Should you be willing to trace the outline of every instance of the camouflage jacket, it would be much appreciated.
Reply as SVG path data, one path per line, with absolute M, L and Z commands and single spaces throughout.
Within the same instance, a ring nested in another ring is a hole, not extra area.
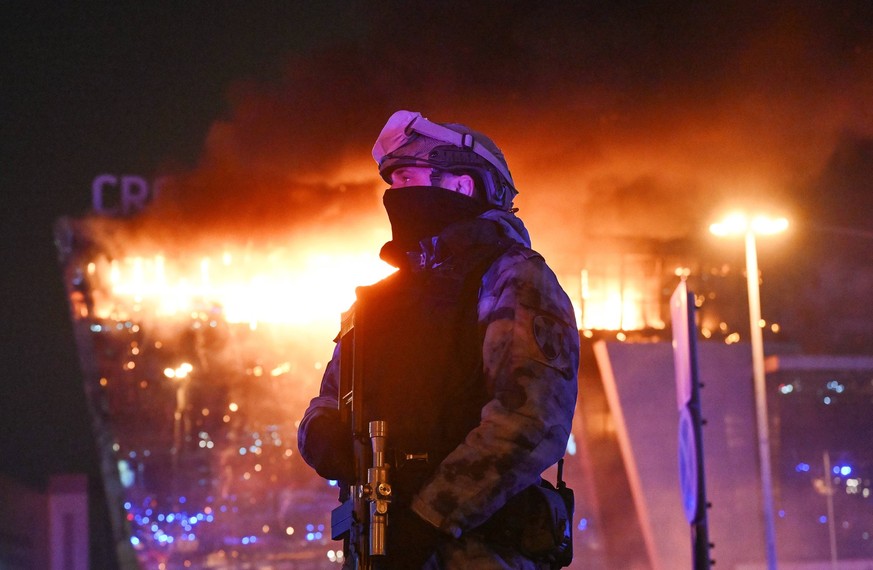
M 579 360 L 579 339 L 572 304 L 542 257 L 530 248 L 530 240 L 521 220 L 510 213 L 491 210 L 481 216 L 498 223 L 504 236 L 519 244 L 500 256 L 483 275 L 478 302 L 478 323 L 486 331 L 482 348 L 485 381 L 491 400 L 482 408 L 480 424 L 468 434 L 465 441 L 449 454 L 412 501 L 412 510 L 438 528 L 456 537 L 482 523 L 503 506 L 509 498 L 539 480 L 540 474 L 563 456 L 570 433 L 577 392 L 577 371 Z M 338 346 L 324 373 L 319 396 L 312 400 L 300 425 L 300 446 L 305 456 L 306 424 L 323 408 L 337 409 L 338 365 Z

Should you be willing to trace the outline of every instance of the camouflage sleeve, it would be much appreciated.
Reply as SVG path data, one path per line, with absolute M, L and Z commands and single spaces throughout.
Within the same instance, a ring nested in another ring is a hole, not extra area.
M 442 463 L 434 476 L 414 498 L 412 508 L 418 515 L 443 530 L 456 536 L 482 523 L 506 503 L 507 499 L 538 480 L 542 472 L 557 461 L 564 453 L 570 433 L 577 392 L 577 371 L 579 360 L 579 339 L 572 304 L 541 256 L 528 249 L 514 248 L 499 258 L 484 276 L 479 303 L 479 321 L 485 332 L 483 350 L 484 373 L 491 399 L 482 410 L 480 423 Z

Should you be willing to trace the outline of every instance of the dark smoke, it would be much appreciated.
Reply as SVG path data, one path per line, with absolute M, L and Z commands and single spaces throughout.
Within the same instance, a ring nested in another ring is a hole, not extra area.
M 240 81 L 228 90 L 228 115 L 217 119 L 204 143 L 200 162 L 190 171 L 172 173 L 175 180 L 143 222 L 157 232 L 169 224 L 173 232 L 204 231 L 246 235 L 282 231 L 301 226 L 329 228 L 355 218 L 382 225 L 380 198 L 383 187 L 368 151 L 385 118 L 398 107 L 419 110 L 433 120 L 463 122 L 488 133 L 503 148 L 521 192 L 518 203 L 540 249 L 568 252 L 568 235 L 624 235 L 670 239 L 698 231 L 725 207 L 752 204 L 803 215 L 803 205 L 825 189 L 814 185 L 846 131 L 863 140 L 873 135 L 873 117 L 867 104 L 873 97 L 873 10 L 869 5 L 826 6 L 818 3 L 674 4 L 644 8 L 632 3 L 578 5 L 574 3 L 453 3 L 411 2 L 402 10 L 392 5 L 369 7 L 357 33 L 288 58 L 280 77 Z

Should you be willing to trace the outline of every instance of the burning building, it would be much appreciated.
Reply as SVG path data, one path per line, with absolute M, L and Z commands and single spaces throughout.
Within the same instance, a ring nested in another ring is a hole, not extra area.
M 325 299 L 334 304 L 326 312 L 338 314 L 354 291 L 331 290 L 331 284 L 349 282 L 348 277 L 325 274 L 339 266 L 359 280 L 375 280 L 389 269 L 352 257 L 302 257 L 286 249 L 222 249 L 206 256 L 167 256 L 155 249 L 148 255 L 116 255 L 98 246 L 86 222 L 64 219 L 56 229 L 87 395 L 94 424 L 120 560 L 134 568 L 219 567 L 323 568 L 342 562 L 342 550 L 329 539 L 329 514 L 337 499 L 337 489 L 319 478 L 301 461 L 296 448 L 296 422 L 317 388 L 334 329 L 319 320 Z

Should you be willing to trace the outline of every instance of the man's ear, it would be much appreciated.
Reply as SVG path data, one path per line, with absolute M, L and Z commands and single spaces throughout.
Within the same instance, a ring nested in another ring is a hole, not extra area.
M 475 183 L 473 179 L 470 175 L 463 174 L 458 176 L 455 181 L 456 191 L 468 197 L 473 197 L 475 190 Z

